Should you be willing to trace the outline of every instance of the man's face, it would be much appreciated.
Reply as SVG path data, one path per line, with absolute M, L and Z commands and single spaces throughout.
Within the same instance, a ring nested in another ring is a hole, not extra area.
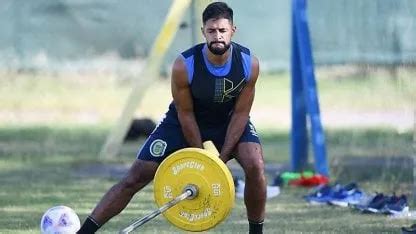
M 228 19 L 221 18 L 217 19 L 209 19 L 202 28 L 202 31 L 207 43 L 209 49 L 213 54 L 217 55 L 221 55 L 225 53 L 229 48 L 231 43 L 231 39 L 236 29 L 236 28 Z

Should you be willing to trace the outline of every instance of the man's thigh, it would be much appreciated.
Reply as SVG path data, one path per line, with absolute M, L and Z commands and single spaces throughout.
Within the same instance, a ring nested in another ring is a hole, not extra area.
M 246 125 L 241 137 L 240 138 L 238 142 L 239 143 L 247 142 L 251 142 L 260 144 L 260 140 L 257 132 L 255 128 L 254 124 L 252 124 L 249 120 L 248 123 Z
M 244 167 L 249 165 L 253 163 L 258 163 L 263 164 L 263 155 L 261 143 L 257 132 L 253 124 L 249 121 L 246 126 L 243 133 L 238 142 L 234 150 L 235 157 L 240 164 Z
M 184 137 L 180 125 L 168 124 L 162 122 L 155 130 L 147 139 L 137 154 L 137 158 L 146 161 L 154 161 L 160 163 L 168 156 L 174 152 L 180 149 L 184 148 L 188 146 Z
M 237 145 L 235 152 L 236 150 L 235 158 L 242 167 L 246 173 L 249 173 L 253 170 L 257 171 L 258 170 L 263 171 L 264 169 L 264 163 L 263 152 L 262 147 L 260 143 L 252 142 L 242 142 Z
M 219 151 L 220 151 L 224 143 L 228 125 L 223 125 L 225 126 L 220 126 L 212 128 L 201 128 L 201 132 L 202 140 L 205 141 L 209 140 L 213 142 Z M 253 124 L 249 121 L 248 121 L 240 138 L 238 142 L 237 143 L 248 142 L 260 143 L 260 140 Z

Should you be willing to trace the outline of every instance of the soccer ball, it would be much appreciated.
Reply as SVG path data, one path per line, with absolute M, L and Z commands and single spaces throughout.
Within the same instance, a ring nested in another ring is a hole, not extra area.
M 44 213 L 41 219 L 40 225 L 41 233 L 44 234 L 73 234 L 77 232 L 80 228 L 80 222 L 79 218 L 75 212 L 70 208 L 66 206 L 56 206 L 49 209 Z

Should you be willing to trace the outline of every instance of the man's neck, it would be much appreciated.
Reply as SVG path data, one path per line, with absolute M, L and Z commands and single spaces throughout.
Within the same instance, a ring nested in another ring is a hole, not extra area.
M 214 54 L 207 48 L 207 57 L 208 61 L 214 65 L 220 66 L 225 64 L 230 56 L 232 47 L 230 47 L 224 54 L 220 55 L 216 55 Z

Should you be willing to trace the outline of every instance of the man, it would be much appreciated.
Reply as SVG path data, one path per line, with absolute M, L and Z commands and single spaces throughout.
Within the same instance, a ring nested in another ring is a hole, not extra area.
M 179 149 L 187 147 L 197 147 L 202 148 L 202 142 L 211 139 L 220 151 L 220 157 L 225 163 L 234 157 L 245 171 L 246 184 L 245 189 L 245 202 L 250 233 L 262 233 L 263 223 L 265 216 L 266 184 L 262 151 L 259 139 L 254 127 L 249 120 L 249 113 L 254 99 L 255 87 L 259 72 L 259 63 L 257 58 L 250 54 L 250 50 L 230 40 L 237 29 L 233 23 L 233 10 L 224 3 L 220 2 L 215 2 L 208 5 L 203 14 L 203 23 L 202 32 L 207 42 L 195 46 L 182 53 L 175 61 L 172 68 L 171 87 L 173 100 L 165 117 L 146 141 L 140 150 L 136 159 L 125 178 L 111 188 L 104 196 L 87 219 L 78 233 L 93 233 L 106 222 L 125 208 L 133 196 L 152 180 L 160 162 L 169 155 Z

